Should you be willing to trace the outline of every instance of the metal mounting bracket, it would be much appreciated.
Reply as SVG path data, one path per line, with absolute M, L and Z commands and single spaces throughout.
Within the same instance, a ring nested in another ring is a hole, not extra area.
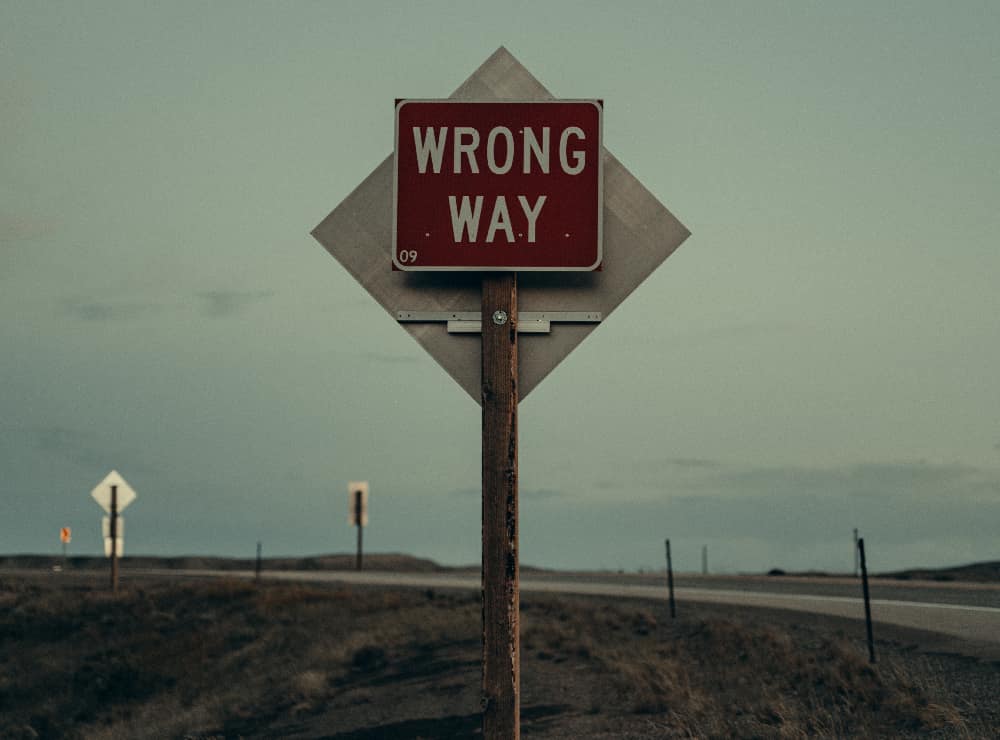
M 481 313 L 477 311 L 460 311 L 456 312 L 438 311 L 411 311 L 401 310 L 396 313 L 397 320 L 402 323 L 422 323 L 445 322 L 449 333 L 481 333 Z M 602 319 L 601 312 L 577 311 L 558 311 L 540 312 L 527 311 L 518 313 L 518 333 L 550 333 L 552 323 L 599 323 Z

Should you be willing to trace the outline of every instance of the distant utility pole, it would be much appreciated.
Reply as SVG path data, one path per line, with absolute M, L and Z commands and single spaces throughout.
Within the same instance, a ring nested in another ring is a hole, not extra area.
M 702 575 L 708 575 L 709 571 L 708 566 L 708 545 L 703 545 L 702 550 Z
M 853 528 L 853 541 L 854 563 L 854 569 L 853 574 L 856 579 L 859 574 L 859 539 L 858 528 Z
M 262 545 L 261 541 L 258 541 L 256 547 L 255 579 L 255 581 L 259 582 L 261 577 L 262 559 Z

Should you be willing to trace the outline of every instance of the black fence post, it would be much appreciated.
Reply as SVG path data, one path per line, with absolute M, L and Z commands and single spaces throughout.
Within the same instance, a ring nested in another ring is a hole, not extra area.
M 256 548 L 255 577 L 255 581 L 259 582 L 261 577 L 262 563 L 262 543 L 258 540 Z
M 670 540 L 666 539 L 665 543 L 666 547 L 667 573 L 668 583 L 669 599 L 670 615 L 672 619 L 676 617 L 674 589 Z
M 870 596 L 864 544 L 864 538 L 858 539 L 858 552 L 860 560 L 862 579 L 866 624 L 867 640 L 870 663 L 875 663 L 876 659 L 874 647 L 872 621 L 870 603 Z

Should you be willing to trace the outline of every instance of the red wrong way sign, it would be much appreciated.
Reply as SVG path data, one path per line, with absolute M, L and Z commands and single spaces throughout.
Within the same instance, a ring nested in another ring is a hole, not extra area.
M 396 105 L 393 236 L 393 268 L 406 271 L 589 271 L 599 268 L 602 258 L 603 176 L 602 167 L 602 108 L 599 101 L 567 100 L 520 102 L 471 102 L 451 100 L 403 100 Z

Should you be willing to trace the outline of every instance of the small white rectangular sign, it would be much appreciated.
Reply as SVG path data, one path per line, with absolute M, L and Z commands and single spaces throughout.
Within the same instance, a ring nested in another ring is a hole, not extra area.
M 120 539 L 124 539 L 124 517 L 118 516 L 116 524 L 116 538 Z M 103 537 L 108 538 L 111 536 L 110 529 L 110 517 L 106 516 L 102 518 L 102 531 Z
M 115 539 L 116 547 L 116 554 L 119 558 L 123 556 L 124 544 L 123 538 L 119 537 Z M 104 539 L 104 549 L 105 557 L 111 557 L 111 540 L 109 536 Z
M 349 482 L 348 486 L 349 492 L 349 523 L 353 526 L 368 526 L 368 497 L 369 489 L 367 481 L 359 481 L 355 482 Z

